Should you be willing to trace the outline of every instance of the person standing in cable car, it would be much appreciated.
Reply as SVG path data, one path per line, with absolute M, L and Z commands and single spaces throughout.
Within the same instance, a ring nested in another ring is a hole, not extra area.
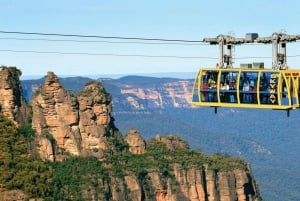
M 250 84 L 248 76 L 244 81 L 243 86 L 243 103 L 249 103 L 249 97 L 250 99 L 249 94 L 249 90 Z

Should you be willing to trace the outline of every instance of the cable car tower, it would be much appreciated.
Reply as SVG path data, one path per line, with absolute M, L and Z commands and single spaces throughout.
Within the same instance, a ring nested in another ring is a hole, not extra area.
M 215 68 L 200 68 L 194 82 L 192 94 L 192 103 L 197 106 L 207 106 L 214 107 L 216 113 L 218 107 L 230 107 L 251 108 L 287 110 L 289 116 L 290 109 L 296 109 L 300 107 L 300 70 L 290 70 L 287 64 L 286 46 L 288 42 L 293 42 L 300 39 L 300 35 L 289 35 L 282 33 L 275 33 L 268 37 L 259 37 L 257 33 L 248 33 L 245 38 L 236 38 L 232 36 L 224 35 L 220 35 L 215 38 L 204 38 L 203 42 L 219 46 L 219 55 L 217 64 Z M 266 70 L 263 63 L 241 64 L 240 68 L 234 68 L 232 52 L 234 45 L 240 45 L 246 43 L 255 43 L 272 44 L 272 67 Z M 224 51 L 226 48 L 226 54 Z
M 246 38 L 237 38 L 227 35 L 220 35 L 215 38 L 205 38 L 204 37 L 203 42 L 207 42 L 212 45 L 218 44 L 219 46 L 219 57 L 217 65 L 218 68 L 232 68 L 233 66 L 232 56 L 232 52 L 234 45 L 246 43 L 254 42 L 254 38 L 258 38 L 258 34 L 248 34 L 247 33 Z M 224 53 L 224 46 L 225 46 L 227 50 L 227 54 Z M 223 64 L 226 63 L 226 66 Z
M 254 41 L 258 43 L 263 43 L 267 44 L 268 43 L 272 43 L 272 68 L 275 69 L 284 70 L 288 69 L 287 61 L 286 57 L 286 43 L 291 42 L 295 42 L 295 41 L 300 39 L 300 35 L 289 35 L 281 33 L 272 33 L 274 34 L 270 37 L 266 37 L 258 38 Z

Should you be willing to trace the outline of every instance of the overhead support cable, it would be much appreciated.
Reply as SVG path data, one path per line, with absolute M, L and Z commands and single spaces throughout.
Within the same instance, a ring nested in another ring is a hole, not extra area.
M 187 56 L 183 56 L 167 55 L 151 55 L 133 54 L 123 54 L 105 53 L 96 53 L 78 52 L 67 52 L 49 51 L 43 51 L 25 50 L 20 50 L 4 49 L 0 49 L 0 52 L 5 52 L 24 53 L 28 53 L 47 54 L 52 54 L 71 55 L 78 55 L 97 56 L 108 56 L 127 57 L 136 57 L 155 58 L 165 58 L 184 59 L 218 59 L 214 57 Z
M 125 41 L 127 42 L 121 41 L 111 41 L 105 40 L 107 41 L 101 40 L 80 40 L 62 39 L 55 39 L 37 38 L 25 38 L 7 37 L 0 37 L 0 40 L 10 40 L 29 41 L 37 41 L 56 42 L 69 42 L 88 43 L 101 43 L 120 44 L 134 44 L 153 45 L 181 45 L 188 46 L 193 45 L 197 46 L 202 45 L 207 45 L 208 47 L 208 44 L 203 44 L 205 43 L 199 44 L 193 43 L 167 42 L 169 43 L 163 42 L 149 42 Z
M 152 41 L 175 42 L 194 43 L 203 43 L 203 41 L 199 40 L 193 40 L 175 39 L 171 39 L 155 38 L 151 38 L 133 37 L 128 37 L 112 36 L 108 36 L 90 35 L 70 34 L 51 33 L 32 32 L 28 32 L 12 31 L 6 31 L 0 30 L 0 33 L 5 34 L 13 34 L 30 35 L 49 36 L 69 37 L 92 38 L 111 39 L 130 40 Z

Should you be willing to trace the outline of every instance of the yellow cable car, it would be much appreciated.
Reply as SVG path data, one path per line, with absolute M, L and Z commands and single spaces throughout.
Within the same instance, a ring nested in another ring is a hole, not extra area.
M 199 106 L 206 106 L 215 107 L 215 114 L 217 111 L 217 107 L 230 107 L 251 108 L 268 109 L 287 110 L 289 116 L 289 110 L 299 108 L 299 101 L 300 70 L 289 70 L 286 61 L 286 43 L 295 41 L 300 39 L 300 35 L 287 35 L 283 33 L 275 33 L 270 37 L 265 37 L 259 38 L 257 33 L 247 33 L 245 38 L 237 38 L 230 36 L 220 35 L 215 38 L 204 38 L 203 41 L 214 45 L 219 44 L 219 59 L 216 68 L 200 68 L 194 82 L 192 93 L 192 104 Z M 264 69 L 263 65 L 256 65 L 253 69 L 251 64 L 247 64 L 237 68 L 232 68 L 232 50 L 234 45 L 245 43 L 272 43 L 272 69 Z M 224 53 L 224 46 L 227 47 L 227 54 Z
M 284 70 L 262 69 L 245 69 L 241 68 L 237 69 L 232 68 L 230 69 L 200 68 L 200 69 L 197 75 L 193 86 L 192 103 L 197 106 L 226 107 L 257 108 L 272 109 L 287 110 L 299 108 L 299 94 L 300 70 Z

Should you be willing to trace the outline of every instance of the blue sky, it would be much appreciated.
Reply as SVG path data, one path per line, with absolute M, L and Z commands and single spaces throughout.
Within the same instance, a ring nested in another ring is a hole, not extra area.
M 1 0 L 0 25 L 0 31 L 12 31 L 69 34 L 111 36 L 149 38 L 177 39 L 201 41 L 205 37 L 215 37 L 220 34 L 232 34 L 237 37 L 244 37 L 246 33 L 255 32 L 262 36 L 270 36 L 275 32 L 284 31 L 288 34 L 300 34 L 299 20 L 300 16 L 300 0 L 261 0 L 243 1 L 229 0 L 225 1 L 219 0 L 202 1 L 156 0 L 149 1 L 135 0 L 120 1 L 84 0 L 59 0 L 45 1 L 29 0 L 25 1 L 9 0 Z M 45 75 L 48 70 L 60 75 L 128 74 L 134 74 L 160 72 L 196 72 L 200 66 L 215 66 L 217 60 L 212 59 L 218 57 L 218 47 L 206 45 L 200 43 L 191 45 L 175 44 L 158 44 L 130 43 L 123 43 L 130 41 L 118 40 L 104 40 L 93 42 L 97 39 L 68 38 L 30 35 L 8 34 L 0 33 L 0 65 L 15 66 L 22 70 L 23 75 Z M 271 45 L 242 45 L 235 48 L 235 57 L 244 57 L 271 56 Z M 300 42 L 288 44 L 287 52 L 288 56 L 300 55 Z M 265 66 L 271 66 L 271 59 L 259 60 L 250 59 L 241 61 L 237 59 L 234 64 L 239 67 L 239 63 L 249 63 L 259 61 L 265 62 Z M 72 54 L 55 54 L 20 52 L 14 51 L 54 52 L 98 54 L 98 55 Z M 292 68 L 296 68 L 300 57 L 288 57 L 288 63 Z M 105 56 L 100 54 L 125 55 L 167 56 L 171 57 L 111 56 Z M 201 58 L 175 58 L 172 56 L 181 57 L 203 57 Z M 56 40 L 78 40 L 76 42 Z M 47 41 L 36 39 L 47 39 Z

